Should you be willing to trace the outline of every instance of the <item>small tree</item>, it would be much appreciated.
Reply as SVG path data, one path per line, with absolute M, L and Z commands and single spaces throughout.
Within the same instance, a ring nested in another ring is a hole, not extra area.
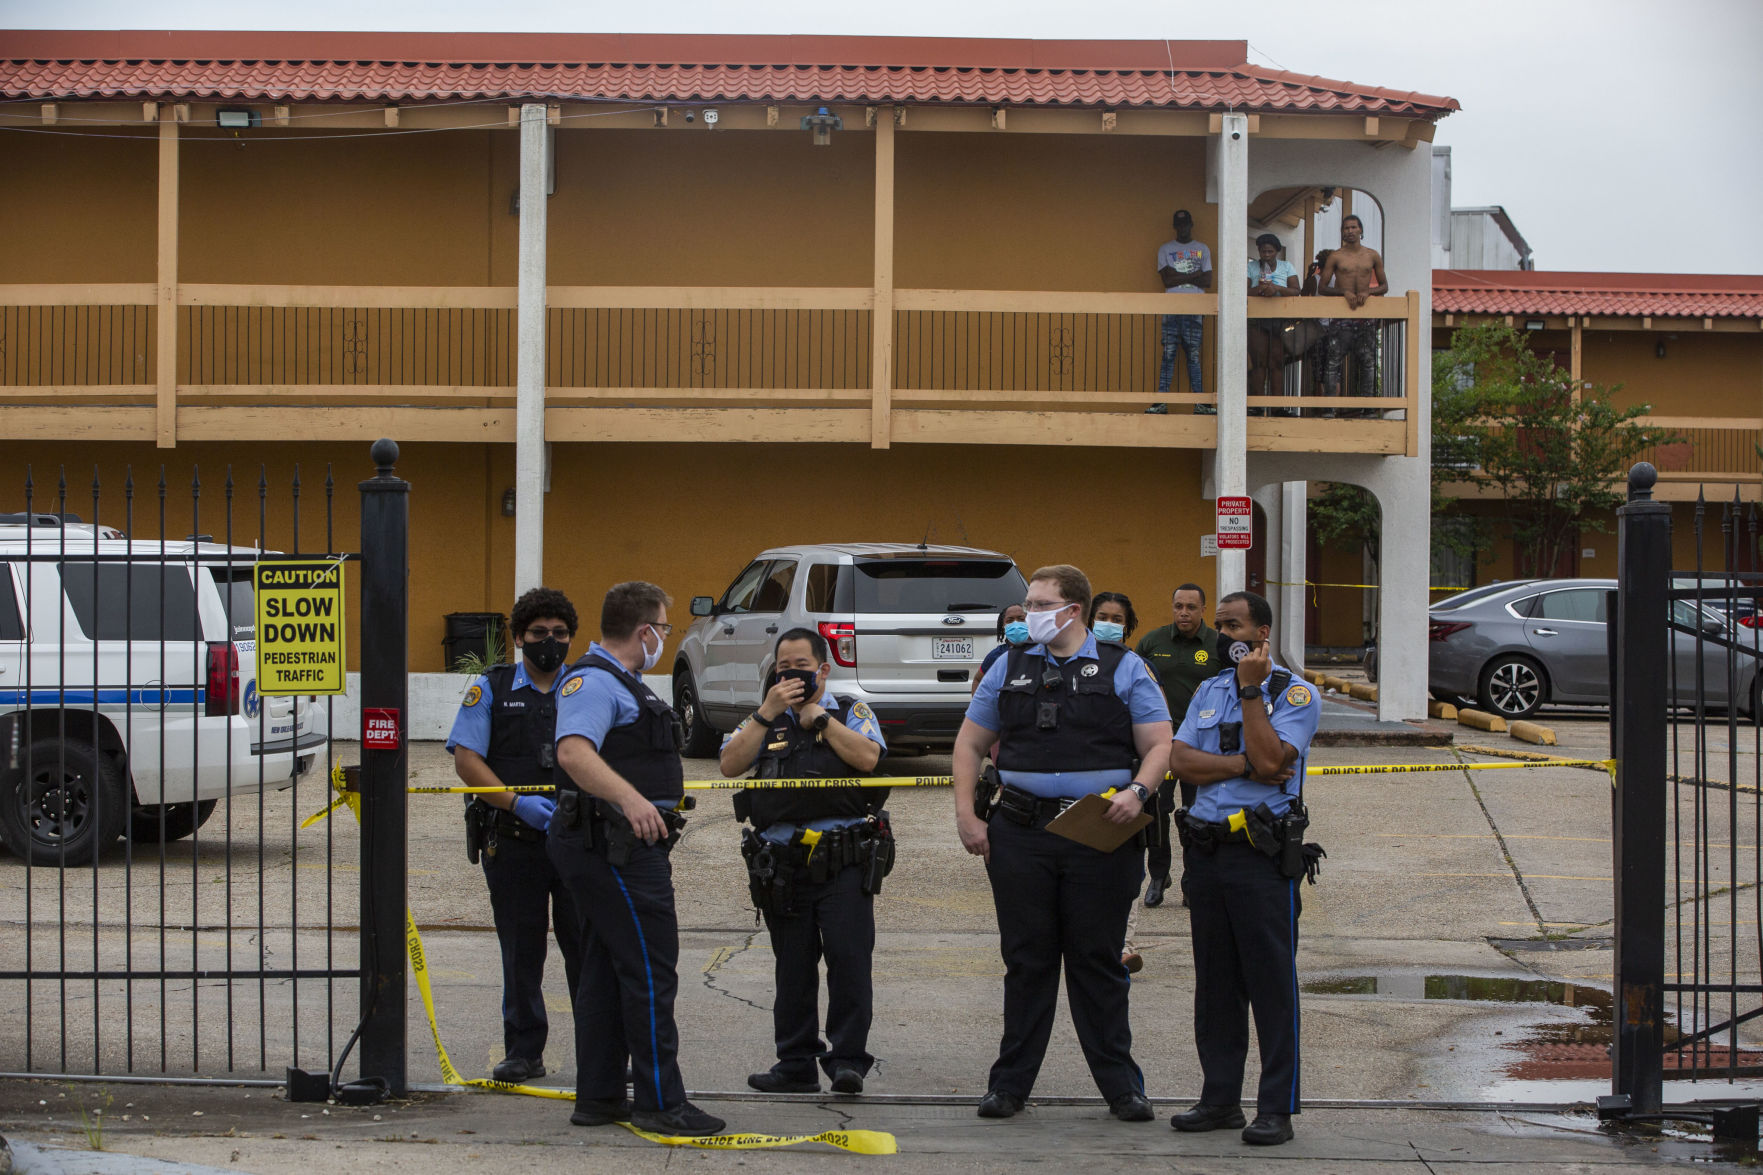
M 1441 385 L 1461 390 L 1463 447 L 1473 455 L 1471 461 L 1454 454 L 1455 478 L 1495 490 L 1506 505 L 1506 516 L 1520 555 L 1519 575 L 1550 575 L 1583 531 L 1604 532 L 1609 529 L 1608 513 L 1623 502 L 1622 476 L 1643 450 L 1676 439 L 1671 433 L 1644 425 L 1650 404 L 1616 407 L 1609 398 L 1620 386 L 1601 390 L 1588 385 L 1577 395 L 1571 375 L 1531 349 L 1522 331 L 1491 323 L 1457 330 L 1450 349 L 1442 355 L 1444 382 L 1435 363 L 1435 396 Z M 1435 485 L 1440 462 L 1435 451 Z

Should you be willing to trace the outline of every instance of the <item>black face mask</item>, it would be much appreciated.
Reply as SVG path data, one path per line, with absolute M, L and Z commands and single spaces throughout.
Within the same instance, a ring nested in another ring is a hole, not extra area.
M 552 673 L 566 661 L 569 643 L 554 637 L 549 637 L 542 641 L 525 643 L 522 647 L 522 654 L 532 667 L 542 673 Z
M 794 669 L 777 670 L 776 677 L 779 681 L 791 679 L 801 681 L 803 685 L 803 692 L 800 702 L 807 702 L 813 695 L 817 686 L 818 670 Z
M 1254 647 L 1250 643 L 1237 640 L 1220 632 L 1216 639 L 1215 656 L 1220 672 L 1233 671 L 1237 662 L 1250 653 Z

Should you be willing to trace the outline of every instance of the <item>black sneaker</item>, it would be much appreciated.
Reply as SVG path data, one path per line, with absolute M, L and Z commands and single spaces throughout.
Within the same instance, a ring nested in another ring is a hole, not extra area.
M 1012 1117 L 1023 1109 L 1024 1103 L 1023 1099 L 1011 1093 L 1002 1090 L 992 1089 L 984 1096 L 978 1105 L 977 1112 L 979 1117 L 1000 1119 Z
M 1258 1114 L 1251 1125 L 1242 1131 L 1241 1137 L 1245 1143 L 1262 1146 L 1279 1145 L 1294 1138 L 1290 1115 L 1282 1114 Z
M 492 1078 L 498 1082 L 519 1083 L 546 1076 L 546 1071 L 541 1059 L 533 1059 L 518 1057 L 507 1057 L 493 1068 Z
M 1171 1119 L 1171 1125 L 1175 1130 L 1183 1132 L 1202 1132 L 1220 1129 L 1238 1129 L 1244 1126 L 1246 1119 L 1239 1105 L 1223 1106 L 1201 1103 L 1186 1112 L 1174 1115 Z
M 631 1102 L 627 1099 L 577 1099 L 575 1109 L 571 1116 L 571 1124 L 587 1127 L 601 1126 L 630 1120 L 632 1116 Z
M 831 1082 L 832 1091 L 839 1094 L 852 1095 L 863 1093 L 864 1077 L 857 1069 L 847 1066 L 840 1066 L 835 1069 Z
M 1153 1120 L 1155 1115 L 1151 1103 L 1142 1093 L 1132 1091 L 1109 1099 L 1110 1112 L 1119 1120 L 1133 1122 Z
M 820 1093 L 820 1086 L 817 1079 L 802 1080 L 790 1079 L 774 1069 L 750 1074 L 746 1081 L 750 1087 L 761 1092 L 772 1093 Z
M 726 1125 L 723 1119 L 707 1113 L 690 1102 L 686 1101 L 668 1110 L 634 1110 L 631 1116 L 632 1125 L 644 1130 L 664 1135 L 693 1137 L 714 1135 L 722 1132 Z

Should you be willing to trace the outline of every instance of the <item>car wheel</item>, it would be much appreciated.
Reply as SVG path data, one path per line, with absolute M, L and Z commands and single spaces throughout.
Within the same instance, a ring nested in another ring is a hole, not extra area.
M 177 803 L 165 805 L 135 805 L 131 811 L 128 829 L 128 838 L 135 843 L 151 844 L 160 842 L 162 827 L 164 841 L 168 843 L 189 837 L 208 820 L 217 807 L 217 799 L 190 803 Z
M 681 755 L 690 758 L 705 758 L 714 756 L 718 749 L 717 731 L 712 727 L 702 708 L 691 672 L 681 663 L 673 674 L 674 692 L 674 708 L 684 728 L 684 743 Z
M 34 741 L 0 790 L 0 838 L 11 851 L 38 866 L 87 865 L 122 834 L 128 815 L 128 801 L 119 767 L 89 744 L 43 737 Z
M 1536 662 L 1522 656 L 1503 656 L 1495 659 L 1484 668 L 1480 681 L 1479 700 L 1486 710 L 1508 720 L 1525 718 L 1536 712 L 1546 698 L 1547 686 L 1544 672 Z

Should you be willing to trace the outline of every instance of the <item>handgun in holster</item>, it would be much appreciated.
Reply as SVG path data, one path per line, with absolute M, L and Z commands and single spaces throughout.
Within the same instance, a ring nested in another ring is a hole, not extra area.
M 639 840 L 632 826 L 619 808 L 615 804 L 603 803 L 598 805 L 600 828 L 605 841 L 607 862 L 614 868 L 627 866 Z
M 1303 877 L 1314 886 L 1320 871 L 1320 860 L 1328 855 L 1320 844 L 1303 840 L 1310 824 L 1307 809 L 1301 800 L 1295 799 L 1282 818 L 1283 834 L 1282 850 L 1279 863 L 1282 875 L 1293 881 Z
M 879 893 L 883 880 L 891 871 L 895 862 L 895 842 L 889 814 L 885 809 L 869 817 L 864 830 L 868 836 L 866 843 L 867 853 L 864 862 L 862 889 L 865 894 L 872 896 Z
M 770 909 L 773 897 L 772 884 L 776 874 L 776 862 L 770 846 L 753 828 L 744 826 L 741 830 L 741 852 L 749 871 L 749 890 L 757 915 Z
M 1210 856 L 1217 851 L 1217 831 L 1213 825 L 1192 815 L 1188 809 L 1178 809 L 1174 815 L 1183 847 L 1202 856 Z
M 465 844 L 468 862 L 473 865 L 478 864 L 481 856 L 485 849 L 488 836 L 487 817 L 489 806 L 476 796 L 468 797 L 464 808 Z
M 1001 787 L 1001 778 L 995 764 L 988 763 L 984 766 L 975 787 L 974 804 L 975 815 L 983 822 L 988 822 L 996 808 L 998 794 Z

